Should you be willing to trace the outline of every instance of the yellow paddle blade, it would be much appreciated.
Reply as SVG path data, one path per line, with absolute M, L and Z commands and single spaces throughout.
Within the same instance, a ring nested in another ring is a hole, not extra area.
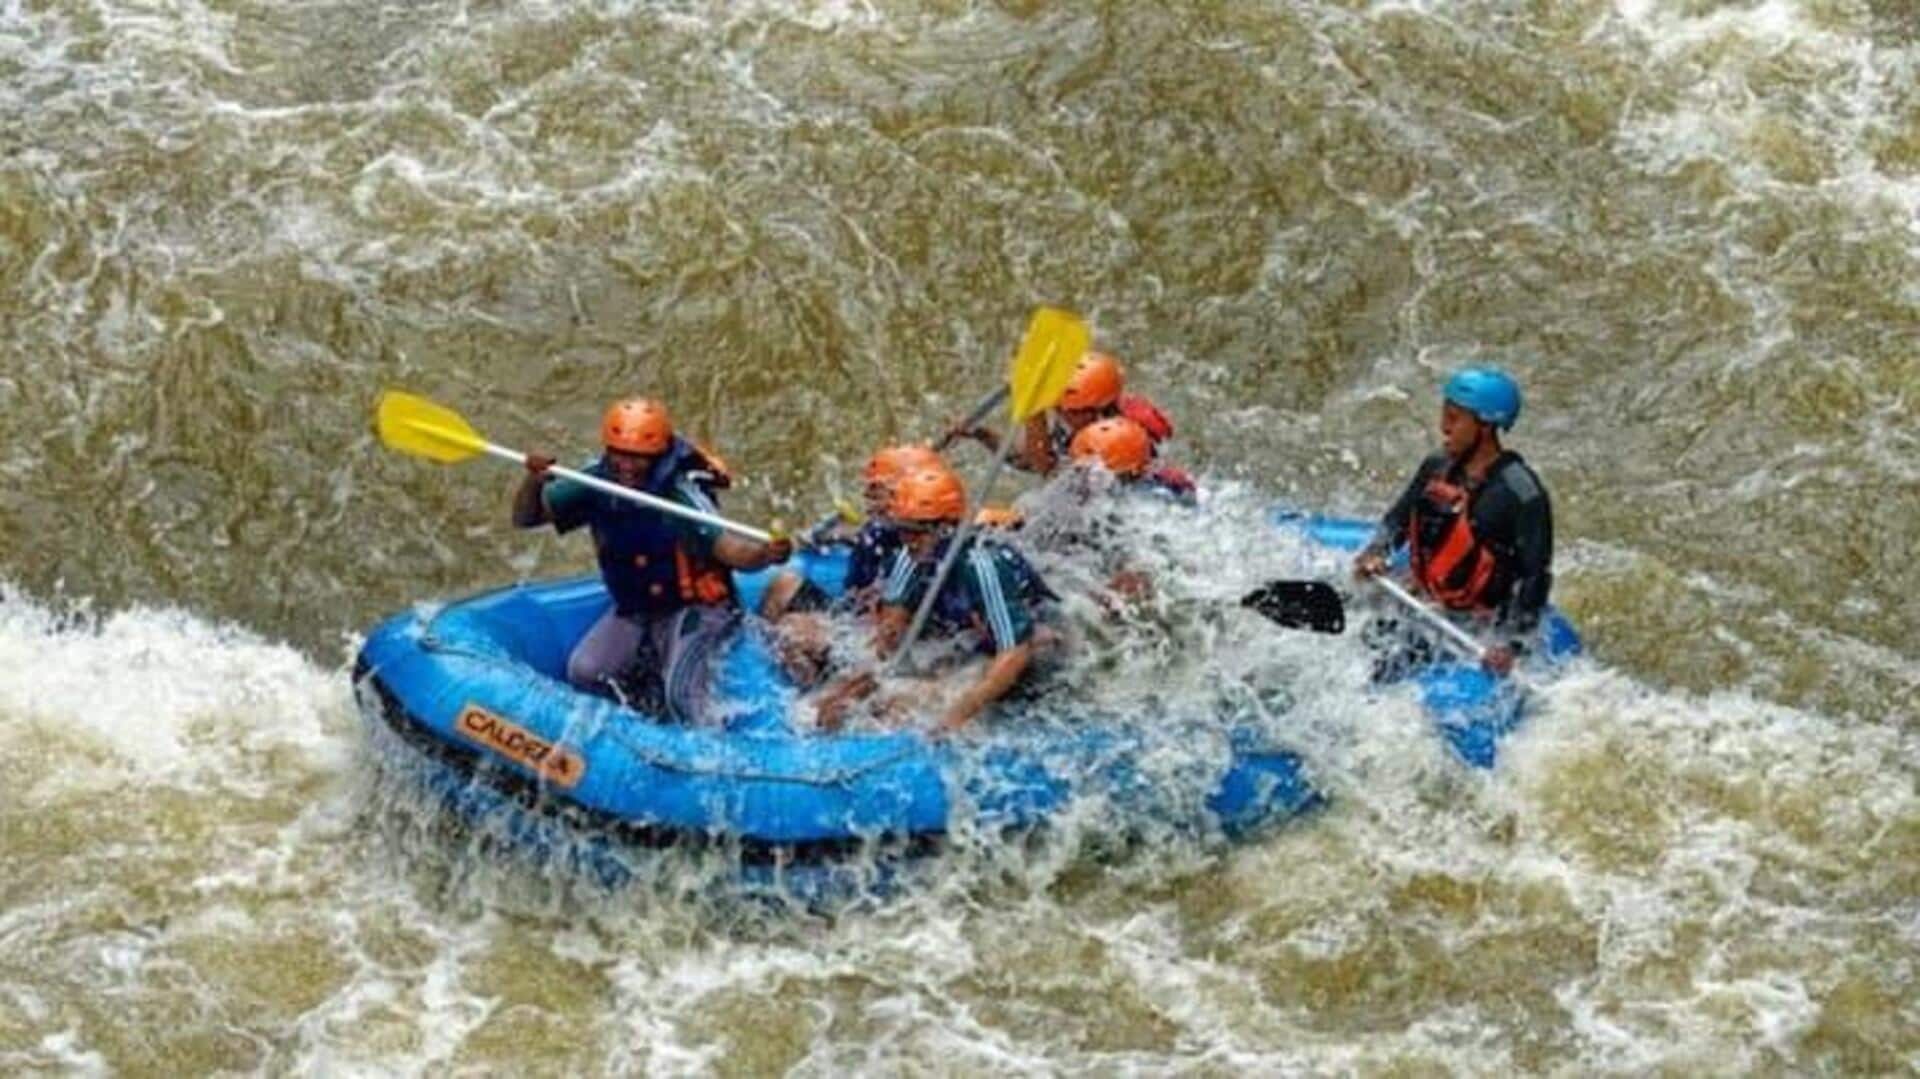
M 460 415 L 425 398 L 399 391 L 388 390 L 380 396 L 377 407 L 377 431 L 382 442 L 389 448 L 442 463 L 459 462 L 483 452 L 485 441 Z
M 1010 370 L 1010 401 L 1013 420 L 1018 423 L 1054 406 L 1058 401 L 1091 342 L 1090 330 L 1080 318 L 1062 309 L 1042 307 L 1035 311 Z

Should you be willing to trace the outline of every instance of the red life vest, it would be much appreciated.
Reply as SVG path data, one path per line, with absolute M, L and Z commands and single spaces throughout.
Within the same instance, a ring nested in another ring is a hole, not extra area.
M 1192 501 L 1196 496 L 1196 485 L 1190 474 L 1183 469 L 1173 466 L 1160 466 L 1148 472 L 1144 478 L 1145 482 L 1182 501 Z
M 1147 398 L 1135 395 L 1124 394 L 1116 401 L 1119 414 L 1140 424 L 1156 444 L 1172 437 L 1174 429 L 1170 419 Z
M 1412 571 L 1418 584 L 1445 606 L 1454 610 L 1487 610 L 1492 606 L 1485 601 L 1500 569 L 1494 554 L 1475 535 L 1471 526 L 1471 498 L 1468 490 L 1437 478 L 1428 482 L 1424 497 L 1417 502 L 1409 518 L 1408 547 Z

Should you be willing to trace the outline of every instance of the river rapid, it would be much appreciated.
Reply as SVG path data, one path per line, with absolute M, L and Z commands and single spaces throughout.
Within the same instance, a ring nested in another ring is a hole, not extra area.
M 0 0 L 0 1073 L 599 1074 L 1884 1074 L 1920 1072 L 1920 75 L 1920 10 L 1906 0 L 1252 0 L 1243 3 L 823 2 L 533 3 Z M 453 404 L 501 443 L 585 454 L 610 396 L 655 394 L 742 476 L 727 506 L 748 520 L 812 518 L 882 439 L 928 435 L 991 386 L 1036 303 L 1077 309 L 1179 427 L 1171 452 L 1207 484 L 1210 527 L 1144 524 L 1138 539 L 1182 598 L 1224 597 L 1277 556 L 1261 512 L 1275 501 L 1373 516 L 1437 439 L 1437 385 L 1465 357 L 1490 357 L 1521 374 L 1529 403 L 1512 439 L 1553 489 L 1559 542 L 1555 596 L 1591 647 L 1485 776 L 1450 759 L 1404 694 L 1365 695 L 1359 644 L 1213 618 L 1174 656 L 1118 635 L 1089 693 L 1203 695 L 1285 673 L 1329 809 L 1243 846 L 1181 843 L 1115 853 L 1070 827 L 1029 849 L 976 851 L 903 896 L 821 915 L 714 899 L 687 867 L 610 894 L 489 851 L 394 790 L 356 710 L 347 670 L 359 632 L 409 603 L 590 567 L 587 543 L 513 531 L 504 466 L 435 467 L 381 450 L 368 426 L 378 390 L 402 386 Z

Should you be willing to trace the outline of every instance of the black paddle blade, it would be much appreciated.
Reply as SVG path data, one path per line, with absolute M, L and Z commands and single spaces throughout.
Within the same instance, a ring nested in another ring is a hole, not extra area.
M 1278 580 L 1269 582 L 1243 596 L 1240 603 L 1281 626 L 1339 635 L 1345 628 L 1344 605 L 1339 593 L 1327 582 L 1306 580 Z

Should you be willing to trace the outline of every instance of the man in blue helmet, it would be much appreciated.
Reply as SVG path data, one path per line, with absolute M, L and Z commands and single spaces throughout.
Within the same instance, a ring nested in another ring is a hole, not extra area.
M 1387 572 L 1390 553 L 1405 544 L 1414 585 L 1448 611 L 1469 617 L 1497 638 L 1486 651 L 1485 666 L 1497 674 L 1507 674 L 1533 637 L 1550 592 L 1553 537 L 1551 504 L 1546 488 L 1520 455 L 1502 446 L 1499 432 L 1511 429 L 1521 410 L 1521 391 L 1512 376 L 1491 366 L 1470 366 L 1457 371 L 1446 384 L 1441 419 L 1442 451 L 1425 459 L 1354 565 L 1362 579 Z M 1381 673 L 1386 678 L 1397 672 L 1390 663 Z

